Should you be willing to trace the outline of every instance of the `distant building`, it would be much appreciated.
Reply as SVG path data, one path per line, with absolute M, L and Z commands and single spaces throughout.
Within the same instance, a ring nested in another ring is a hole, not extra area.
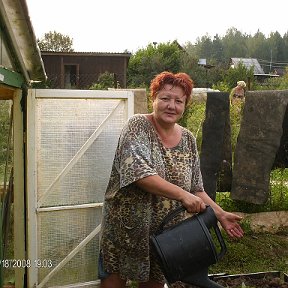
M 236 68 L 241 62 L 247 69 L 251 69 L 252 66 L 254 70 L 254 75 L 261 74 L 265 74 L 264 71 L 260 65 L 257 59 L 253 58 L 231 58 L 230 62 L 230 66 L 234 67 Z
M 274 77 L 278 77 L 279 75 L 275 73 L 265 73 L 263 69 L 256 58 L 231 58 L 230 61 L 230 67 L 234 67 L 236 68 L 241 62 L 247 69 L 251 69 L 251 67 L 253 67 L 254 73 L 254 77 L 258 78 L 256 79 L 260 81 L 261 81 L 267 78 Z
M 128 64 L 131 54 L 129 53 L 111 53 L 89 52 L 49 52 L 41 51 L 41 56 L 43 60 L 46 73 L 48 78 L 49 88 L 74 89 L 88 89 L 92 84 L 96 83 L 100 74 L 107 72 L 114 74 L 114 79 L 115 87 L 117 86 L 122 88 L 126 88 L 127 80 L 126 76 Z

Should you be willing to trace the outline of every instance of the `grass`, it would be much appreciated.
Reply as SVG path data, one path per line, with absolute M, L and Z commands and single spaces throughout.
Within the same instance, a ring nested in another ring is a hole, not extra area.
M 210 267 L 211 274 L 218 273 L 236 274 L 272 271 L 278 271 L 288 273 L 288 229 L 280 231 L 276 234 L 264 233 L 256 233 L 251 231 L 249 223 L 244 222 L 242 226 L 245 232 L 245 236 L 241 239 L 236 241 L 231 239 L 224 233 L 223 234 L 227 247 L 227 254 L 216 264 Z M 224 192 L 217 193 L 216 200 L 221 207 L 228 211 L 235 211 L 247 213 L 253 213 L 275 211 L 288 211 L 288 169 L 276 169 L 270 172 L 270 196 L 266 204 L 259 205 L 238 201 L 233 201 L 230 197 L 230 192 Z
M 288 272 L 288 231 L 280 231 L 282 232 L 277 234 L 263 233 L 257 234 L 244 227 L 245 235 L 242 239 L 237 240 L 233 240 L 223 233 L 224 238 L 227 246 L 227 253 L 219 262 L 214 265 L 210 266 L 210 270 L 209 273 L 214 274 L 220 273 L 235 274 L 274 271 L 280 271 L 286 273 Z
M 267 202 L 261 205 L 254 204 L 241 201 L 237 201 L 230 199 L 230 192 L 223 192 L 217 193 L 216 198 L 216 202 L 219 203 L 222 208 L 228 211 L 234 211 L 248 213 L 253 213 L 275 211 L 288 211 L 288 168 L 284 169 L 275 169 L 271 171 L 270 178 L 270 193 L 269 198 Z
M 288 231 L 284 231 L 280 234 L 274 234 L 264 233 L 258 234 L 251 232 L 248 226 L 244 227 L 245 235 L 241 240 L 233 240 L 223 233 L 223 237 L 227 247 L 227 252 L 221 260 L 215 264 L 209 267 L 209 274 L 227 273 L 227 275 L 256 273 L 259 272 L 278 271 L 288 273 Z M 132 282 L 129 288 L 137 288 L 136 284 Z

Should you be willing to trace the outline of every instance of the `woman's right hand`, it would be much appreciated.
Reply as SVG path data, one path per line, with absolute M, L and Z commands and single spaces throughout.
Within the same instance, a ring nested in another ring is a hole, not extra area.
M 186 208 L 187 212 L 192 213 L 198 213 L 203 211 L 206 209 L 206 205 L 203 200 L 199 197 L 191 193 L 185 191 L 185 193 L 183 193 L 183 196 L 181 200 L 182 205 Z

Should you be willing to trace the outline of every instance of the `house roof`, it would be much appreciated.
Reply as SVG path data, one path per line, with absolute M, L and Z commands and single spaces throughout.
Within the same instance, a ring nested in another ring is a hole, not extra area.
M 42 81 L 46 79 L 46 75 L 43 62 L 41 56 L 29 15 L 26 0 L 0 0 L 0 23 L 8 40 L 9 47 L 11 47 L 12 54 L 17 60 L 17 67 L 25 79 L 27 83 L 33 81 Z
M 247 68 L 250 69 L 252 66 L 254 69 L 254 74 L 265 74 L 257 59 L 253 58 L 231 58 L 231 61 L 234 66 L 240 65 L 238 64 L 241 63 Z
M 121 53 L 103 52 L 77 52 L 73 51 L 69 52 L 48 51 L 41 51 L 41 55 L 52 55 L 71 56 L 106 56 L 113 57 L 118 56 L 126 58 L 130 58 L 131 57 L 131 53 Z

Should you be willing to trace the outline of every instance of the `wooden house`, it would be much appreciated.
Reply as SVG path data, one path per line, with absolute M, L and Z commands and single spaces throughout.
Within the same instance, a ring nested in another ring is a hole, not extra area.
M 88 52 L 49 52 L 41 51 L 41 55 L 43 60 L 48 79 L 48 88 L 73 89 L 88 89 L 93 84 L 97 83 L 99 75 L 106 72 L 114 74 L 114 88 L 119 87 L 126 88 L 127 79 L 126 78 L 128 64 L 131 54 L 129 53 L 110 53 Z

